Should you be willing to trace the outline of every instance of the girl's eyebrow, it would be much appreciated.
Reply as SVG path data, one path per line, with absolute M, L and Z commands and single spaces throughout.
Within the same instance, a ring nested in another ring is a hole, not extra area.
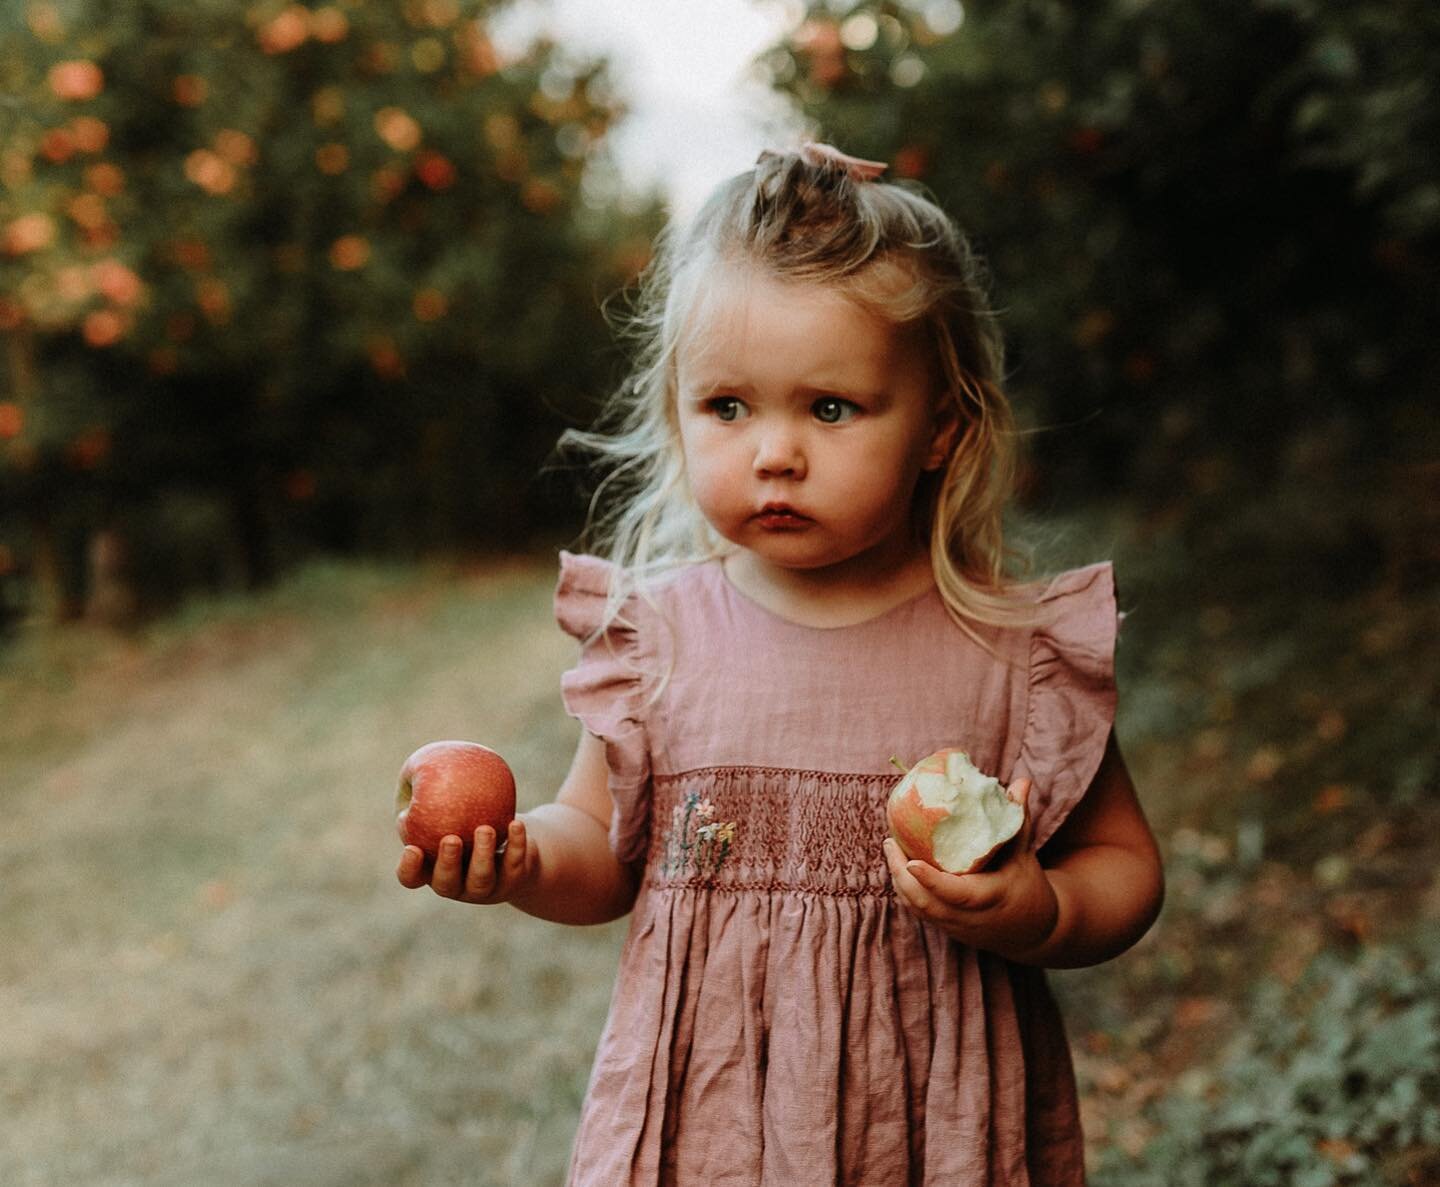
M 731 382 L 723 379 L 707 379 L 700 381 L 685 382 L 680 385 L 683 390 L 697 394 L 710 394 L 718 392 L 732 393 L 747 392 L 752 390 L 749 384 Z
M 810 382 L 797 385 L 790 390 L 794 396 L 807 398 L 834 396 L 854 399 L 879 397 L 885 395 L 885 388 L 872 388 L 868 385 L 854 385 L 846 383 L 816 383 Z M 754 395 L 755 389 L 749 383 L 729 381 L 723 378 L 713 379 L 706 377 L 699 381 L 682 382 L 679 389 L 686 394 L 695 397 L 717 394 Z
M 798 394 L 809 396 L 836 396 L 854 399 L 880 394 L 878 389 L 872 390 L 868 385 L 856 386 L 845 384 L 821 384 L 817 385 L 807 384 L 795 389 Z
M 700 400 L 709 399 L 713 396 L 736 396 L 745 395 L 750 391 L 741 383 L 680 383 L 680 395 L 688 399 Z

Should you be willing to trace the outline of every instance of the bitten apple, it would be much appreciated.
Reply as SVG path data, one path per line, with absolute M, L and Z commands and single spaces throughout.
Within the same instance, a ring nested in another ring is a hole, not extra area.
M 396 798 L 397 830 L 403 843 L 420 847 L 430 859 L 437 857 L 442 837 L 454 834 L 461 838 L 467 860 L 472 847 L 475 829 L 484 824 L 494 828 L 498 846 L 504 843 L 509 822 L 515 816 L 516 794 L 514 777 L 506 761 L 493 750 L 477 743 L 447 740 L 432 742 L 412 752 L 401 768 Z
M 1012 800 L 999 780 L 981 773 L 973 764 L 965 750 L 948 747 L 930 755 L 910 768 L 892 791 L 886 804 L 887 820 L 893 837 L 908 858 L 919 859 L 950 873 L 973 873 L 983 868 L 999 850 L 1021 830 L 1025 813 L 1021 805 Z

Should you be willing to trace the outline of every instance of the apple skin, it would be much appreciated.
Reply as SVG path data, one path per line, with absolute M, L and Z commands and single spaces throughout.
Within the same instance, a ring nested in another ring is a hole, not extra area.
M 441 839 L 448 835 L 459 835 L 468 861 L 475 829 L 484 824 L 494 828 L 499 848 L 504 842 L 509 822 L 515 817 L 516 795 L 514 776 L 505 760 L 492 749 L 473 742 L 446 740 L 425 744 L 409 756 L 401 768 L 396 796 L 397 830 L 403 843 L 420 847 L 431 860 L 438 855 Z
M 1022 828 L 1025 812 L 996 781 L 976 771 L 963 749 L 947 747 L 924 758 L 909 769 L 887 798 L 886 815 L 891 834 L 905 855 L 951 873 L 963 874 L 981 871 Z M 962 801 L 953 807 L 927 802 L 922 794 L 921 780 L 937 778 L 953 789 L 957 772 L 964 787 L 959 794 Z

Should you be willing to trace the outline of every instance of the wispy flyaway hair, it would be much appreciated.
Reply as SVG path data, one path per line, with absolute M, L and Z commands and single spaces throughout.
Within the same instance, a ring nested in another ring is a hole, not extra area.
M 780 281 L 825 285 L 896 326 L 921 331 L 941 398 L 952 402 L 959 426 L 946 466 L 921 478 L 914 510 L 916 531 L 928 538 L 936 582 L 948 606 L 961 624 L 1014 622 L 1019 608 L 1007 592 L 1008 555 L 1002 534 L 1002 513 L 1014 486 L 1015 438 L 1011 410 L 1003 388 L 1003 340 L 988 303 L 984 271 L 964 236 L 942 209 L 916 188 L 860 178 L 836 160 L 798 152 L 766 152 L 752 169 L 721 184 L 687 225 L 670 224 L 661 234 L 619 332 L 633 347 L 633 366 L 594 431 L 566 433 L 561 446 L 590 454 L 601 477 L 591 503 L 586 545 L 621 567 L 623 583 L 611 591 L 612 611 L 629 591 L 683 564 L 724 555 L 734 548 L 707 524 L 689 490 L 677 422 L 676 355 L 683 333 L 692 332 L 691 315 L 715 269 L 738 264 L 759 269 Z

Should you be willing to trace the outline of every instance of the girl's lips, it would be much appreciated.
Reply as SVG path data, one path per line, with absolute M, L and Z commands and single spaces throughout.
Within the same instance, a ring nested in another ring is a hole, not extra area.
M 804 528 L 813 522 L 810 518 L 785 505 L 779 504 L 768 504 L 753 518 L 764 528 L 782 530 Z

